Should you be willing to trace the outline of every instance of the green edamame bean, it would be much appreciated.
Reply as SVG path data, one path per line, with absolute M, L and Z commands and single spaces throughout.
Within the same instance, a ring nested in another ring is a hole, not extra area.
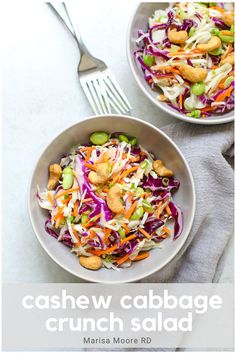
M 139 197 L 144 194 L 144 189 L 140 187 L 137 187 L 135 191 L 135 195 L 138 197 Z
M 153 65 L 154 61 L 154 56 L 150 55 L 144 55 L 143 60 L 145 65 L 148 65 L 146 66 L 151 67 Z
M 74 177 L 73 175 L 73 171 L 71 167 L 67 167 L 63 169 L 62 178 L 62 185 L 63 189 L 66 189 L 64 190 L 71 188 L 73 184 Z
M 143 200 L 142 204 L 145 211 L 148 212 L 153 212 L 154 210 L 151 204 L 152 203 L 150 203 L 145 200 Z
M 209 54 L 217 56 L 222 54 L 222 48 L 220 45 L 218 48 L 213 51 L 209 52 Z
M 234 41 L 234 36 L 223 35 L 220 31 L 219 34 L 220 35 L 218 35 L 222 42 L 229 43 L 233 43 Z
M 205 86 L 204 82 L 196 82 L 198 83 L 194 83 L 192 86 L 192 90 L 193 94 L 198 95 L 196 96 L 203 94 L 205 91 Z
M 144 212 L 144 210 L 142 206 L 138 207 L 132 215 L 131 218 L 131 220 L 138 220 L 143 216 Z
M 137 138 L 133 138 L 128 142 L 133 146 L 137 145 L 138 141 L 137 143 Z
M 82 212 L 81 218 L 81 222 L 82 224 L 86 224 L 87 223 L 89 219 L 87 214 L 83 213 Z
M 101 131 L 97 131 L 97 132 L 92 133 L 90 137 L 90 141 L 95 145 L 102 145 L 106 143 L 109 139 L 109 135 L 105 132 Z
M 122 228 L 121 227 L 118 231 L 119 235 L 120 235 L 121 239 L 125 238 L 126 236 L 125 230 Z
M 193 111 L 187 114 L 187 116 L 195 118 L 199 118 L 201 114 L 201 111 L 199 110 L 193 110 Z
M 127 136 L 122 134 L 121 135 L 120 134 L 118 138 L 120 142 L 124 142 L 129 143 L 129 140 Z

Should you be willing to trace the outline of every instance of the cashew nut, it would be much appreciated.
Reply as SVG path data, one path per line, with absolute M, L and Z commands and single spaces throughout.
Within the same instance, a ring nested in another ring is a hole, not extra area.
M 189 65 L 185 64 L 179 66 L 179 70 L 182 76 L 189 81 L 194 83 L 204 81 L 207 75 L 207 70 L 203 68 L 195 68 Z
M 98 256 L 90 256 L 88 257 L 84 256 L 80 256 L 79 259 L 81 266 L 85 267 L 85 268 L 93 270 L 97 270 L 101 268 L 102 266 L 102 259 Z
M 101 163 L 96 165 L 97 168 L 95 173 L 95 171 L 91 171 L 88 176 L 89 181 L 94 184 L 97 185 L 104 183 L 105 183 L 109 175 L 110 171 L 108 163 Z
M 53 164 L 49 166 L 49 177 L 47 187 L 50 190 L 54 189 L 58 183 L 62 175 L 62 169 L 60 165 L 58 164 Z
M 114 186 L 110 188 L 107 194 L 107 203 L 110 210 L 117 214 L 121 213 L 122 212 L 124 208 L 120 198 L 122 194 L 122 188 L 116 184 Z
M 234 24 L 234 17 L 232 12 L 224 12 L 222 15 L 222 21 L 229 27 Z
M 227 63 L 231 64 L 233 67 L 234 63 L 234 53 L 231 53 L 223 59 L 221 60 L 220 65 L 223 65 Z
M 177 31 L 176 28 L 175 28 L 168 32 L 168 38 L 171 43 L 177 44 L 181 44 L 185 43 L 188 38 L 188 34 L 187 32 L 183 30 L 184 31 Z
M 157 160 L 153 162 L 153 167 L 155 171 L 159 176 L 164 177 L 173 177 L 174 174 L 173 171 L 165 167 L 165 166 L 161 160 Z
M 197 49 L 198 49 L 202 51 L 209 52 L 213 51 L 218 48 L 221 44 L 221 42 L 220 38 L 216 36 L 212 36 L 210 40 L 206 43 L 199 44 L 197 45 Z

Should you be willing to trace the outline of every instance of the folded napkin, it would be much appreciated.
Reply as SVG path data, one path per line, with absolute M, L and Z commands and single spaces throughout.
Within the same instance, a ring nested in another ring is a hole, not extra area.
M 165 267 L 160 271 L 142 280 L 141 282 L 190 282 L 213 282 L 219 261 L 230 238 L 233 230 L 234 187 L 232 161 L 233 155 L 233 144 L 234 134 L 233 123 L 211 126 L 206 126 L 183 123 L 179 123 L 166 126 L 161 129 L 173 140 L 183 153 L 190 166 L 194 179 L 196 191 L 196 211 L 192 229 L 188 238 L 184 246 L 177 256 Z

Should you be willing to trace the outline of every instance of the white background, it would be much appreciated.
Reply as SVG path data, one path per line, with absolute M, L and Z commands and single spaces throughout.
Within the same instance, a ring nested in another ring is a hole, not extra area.
M 3 281 L 8 282 L 77 282 L 78 279 L 66 272 L 53 262 L 40 246 L 31 227 L 27 209 L 27 199 L 28 187 L 33 167 L 42 151 L 51 140 L 66 127 L 93 113 L 91 110 L 80 87 L 76 71 L 79 58 L 79 53 L 75 41 L 48 6 L 42 2 L 30 1 L 6 2 L 2 10 L 3 31 L 3 68 L 2 73 L 4 134 L 3 179 L 3 251 Z M 136 1 L 130 0 L 101 0 L 85 1 L 79 0 L 72 3 L 84 41 L 95 56 L 104 60 L 112 70 L 128 97 L 133 107 L 132 115 L 139 117 L 160 127 L 168 123 L 177 121 L 153 106 L 139 89 L 131 74 L 126 55 L 126 32 Z M 224 270 L 220 281 L 229 281 L 232 276 L 233 263 L 232 241 L 227 250 L 226 259 L 222 261 Z

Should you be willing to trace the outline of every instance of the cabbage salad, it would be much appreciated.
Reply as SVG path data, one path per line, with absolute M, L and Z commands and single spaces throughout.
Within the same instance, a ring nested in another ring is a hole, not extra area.
M 45 223 L 46 232 L 70 248 L 80 259 L 80 264 L 86 268 L 94 270 L 104 267 L 119 270 L 119 267 L 129 267 L 132 263 L 149 257 L 149 250 L 159 246 L 161 242 L 167 238 L 177 239 L 181 235 L 183 224 L 183 214 L 172 198 L 174 191 L 178 190 L 180 183 L 174 176 L 174 172 L 166 166 L 162 160 L 156 160 L 153 154 L 147 151 L 139 144 L 136 139 L 120 133 L 110 135 L 105 132 L 94 132 L 90 137 L 91 144 L 85 145 L 80 145 L 72 149 L 70 153 L 63 156 L 59 163 L 49 165 L 49 176 L 47 188 L 43 191 L 38 190 L 37 196 L 40 207 L 49 210 L 49 216 Z
M 145 80 L 155 92 L 158 87 L 163 93 L 156 98 L 164 102 L 174 109 L 190 117 L 199 118 L 205 118 L 209 116 L 228 112 L 234 108 L 234 7 L 234 3 L 209 3 L 205 2 L 201 3 L 182 2 L 172 4 L 165 10 L 157 10 L 148 21 L 148 31 L 140 30 L 137 42 L 139 48 L 134 54 L 143 71 Z

